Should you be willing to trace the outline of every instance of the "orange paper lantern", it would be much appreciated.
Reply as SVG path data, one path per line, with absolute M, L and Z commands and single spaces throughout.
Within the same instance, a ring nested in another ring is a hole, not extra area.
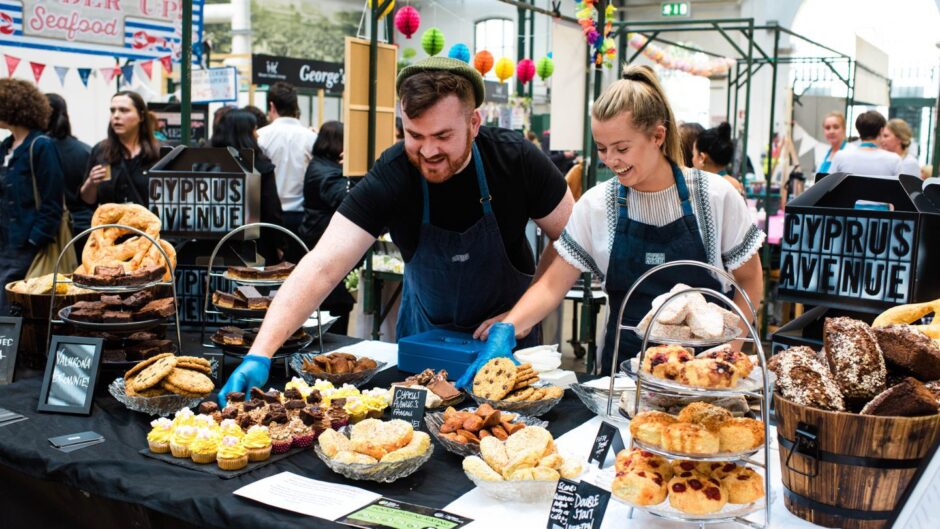
M 475 55 L 473 62 L 474 67 L 479 71 L 481 75 L 485 75 L 492 69 L 494 62 L 493 54 L 486 50 L 482 50 Z

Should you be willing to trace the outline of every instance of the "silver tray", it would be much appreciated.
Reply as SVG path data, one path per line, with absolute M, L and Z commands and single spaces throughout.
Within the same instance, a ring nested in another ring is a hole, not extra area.
M 161 324 L 166 320 L 163 318 L 130 322 L 128 323 L 117 323 L 91 322 L 75 320 L 69 318 L 72 306 L 68 306 L 61 309 L 58 314 L 60 319 L 65 322 L 80 328 L 97 331 L 128 331 L 145 330 Z
M 634 438 L 633 441 L 637 447 L 665 457 L 669 459 L 683 459 L 699 461 L 750 461 L 750 457 L 763 449 L 764 445 L 763 443 L 752 449 L 741 452 L 719 452 L 712 454 L 693 454 L 670 451 L 660 447 L 650 445 Z
M 504 401 L 490 400 L 472 393 L 468 392 L 478 405 L 489 404 L 496 409 L 501 411 L 516 412 L 526 416 L 537 417 L 546 413 L 558 404 L 564 397 L 564 395 L 557 398 L 534 401 L 510 402 Z M 533 387 L 541 387 L 537 385 Z
M 658 505 L 637 506 L 611 493 L 611 496 L 615 501 L 657 517 L 670 520 L 703 524 L 714 524 L 734 521 L 739 518 L 764 510 L 765 506 L 765 497 L 749 504 L 727 504 L 719 511 L 715 513 L 700 515 L 687 514 L 672 507 L 669 502 L 668 498 Z M 775 496 L 771 492 L 771 502 Z
M 125 388 L 125 382 L 123 377 L 118 377 L 108 387 L 109 393 L 117 400 L 126 406 L 130 410 L 152 415 L 167 416 L 185 407 L 194 408 L 209 397 L 186 397 L 178 395 L 167 395 L 155 397 L 141 397 L 127 396 Z
M 312 385 L 318 380 L 326 380 L 335 385 L 350 384 L 359 387 L 370 381 L 377 373 L 385 368 L 388 364 L 384 362 L 376 360 L 376 367 L 359 372 L 339 374 L 331 374 L 325 373 L 315 374 L 304 371 L 303 362 L 305 359 L 310 360 L 314 357 L 319 356 L 319 353 L 311 353 L 295 353 L 290 356 L 289 363 L 290 367 L 308 384 Z
M 491 481 L 479 479 L 472 475 L 465 472 L 468 478 L 485 494 L 495 499 L 506 502 L 541 503 L 550 503 L 554 495 L 558 482 L 557 480 L 533 480 Z
M 444 437 L 440 433 L 440 429 L 444 422 L 443 412 L 432 412 L 425 414 L 425 422 L 431 435 L 448 451 L 461 456 L 480 456 L 480 450 L 479 445 L 474 443 L 461 444 Z M 528 426 L 538 426 L 544 428 L 548 428 L 548 422 L 532 417 L 516 414 L 516 418 L 511 421 L 513 423 L 522 423 Z M 469 407 L 459 411 L 475 412 L 478 408 L 473 407 Z
M 227 271 L 222 274 L 223 278 L 234 282 L 238 284 L 249 286 L 277 286 L 283 284 L 286 279 L 240 279 L 232 276 Z
M 592 413 L 599 416 L 617 421 L 628 422 L 630 418 L 622 415 L 619 411 L 621 397 L 625 393 L 633 395 L 635 400 L 636 388 L 615 389 L 613 395 L 613 414 L 607 415 L 607 406 L 609 389 L 602 389 L 590 387 L 581 383 L 568 386 L 573 392 Z
M 350 479 L 374 481 L 385 483 L 390 483 L 414 473 L 431 458 L 434 450 L 434 443 L 430 444 L 428 450 L 420 456 L 400 461 L 389 463 L 361 464 L 347 464 L 336 462 L 323 452 L 318 442 L 314 442 L 314 449 L 319 458 L 333 471 Z M 347 436 L 350 432 L 350 427 L 344 427 L 339 432 Z
M 251 309 L 245 308 L 223 307 L 213 304 L 213 307 L 218 311 L 228 316 L 235 318 L 248 319 L 260 321 L 264 319 L 267 309 Z
M 682 345 L 695 348 L 716 346 L 740 338 L 744 332 L 741 328 L 725 326 L 721 337 L 712 339 L 700 338 L 695 337 L 682 339 L 665 337 L 659 337 L 651 333 L 647 342 L 661 344 L 673 344 Z M 635 326 L 628 329 L 632 330 L 640 340 L 642 340 L 646 330 L 641 330 Z
M 308 333 L 305 337 L 292 341 L 287 341 L 277 350 L 277 354 L 281 355 L 302 349 L 308 346 L 312 343 L 314 338 Z M 227 353 L 241 355 L 246 355 L 249 351 L 252 345 L 239 345 L 225 344 L 217 339 L 214 334 L 210 336 L 210 340 L 215 346 L 220 348 Z
M 764 386 L 762 376 L 762 369 L 756 365 L 747 378 L 739 379 L 738 385 L 733 388 L 713 389 L 689 386 L 673 381 L 659 378 L 647 373 L 641 373 L 642 385 L 655 387 L 669 392 L 700 396 L 724 397 L 740 395 L 746 395 L 758 398 L 762 398 Z M 620 372 L 636 380 L 637 375 L 636 368 L 633 364 L 636 357 L 622 361 L 620 365 Z M 773 383 L 775 379 L 773 373 L 768 371 L 770 380 L 769 384 Z
M 136 285 L 99 286 L 82 284 L 73 280 L 71 282 L 74 286 L 85 289 L 107 294 L 116 294 L 131 293 L 161 285 L 169 285 L 172 283 L 166 282 L 162 280 L 149 281 Z M 57 283 L 67 283 L 65 280 Z

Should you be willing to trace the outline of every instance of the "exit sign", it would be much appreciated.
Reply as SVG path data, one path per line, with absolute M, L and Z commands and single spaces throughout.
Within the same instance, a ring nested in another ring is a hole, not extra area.
M 685 17 L 690 16 L 690 7 L 689 2 L 665 2 L 661 4 L 661 14 L 665 17 Z

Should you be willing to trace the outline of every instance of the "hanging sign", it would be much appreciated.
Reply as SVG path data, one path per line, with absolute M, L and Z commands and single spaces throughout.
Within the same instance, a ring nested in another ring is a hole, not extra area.
M 139 59 L 151 59 L 169 55 L 179 58 L 182 50 L 182 18 L 183 2 L 179 0 L 147 0 L 131 1 L 109 0 L 21 0 L 0 2 L 0 45 L 16 46 L 97 55 L 125 57 Z M 194 60 L 200 60 L 203 32 L 203 16 L 204 0 L 192 0 L 193 50 Z
M 343 93 L 345 81 L 345 67 L 343 63 L 337 63 L 268 55 L 252 54 L 252 84 L 259 85 L 270 85 L 282 80 L 299 88 L 318 89 L 323 89 L 330 93 Z
M 237 101 L 238 93 L 237 67 L 220 67 L 216 68 L 192 70 L 192 101 L 196 103 L 225 102 Z

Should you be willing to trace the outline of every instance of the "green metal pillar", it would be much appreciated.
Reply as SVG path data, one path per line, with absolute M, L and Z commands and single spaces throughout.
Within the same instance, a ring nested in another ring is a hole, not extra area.
M 535 13 L 530 11 L 529 12 L 529 28 L 528 37 L 529 41 L 528 46 L 528 55 L 530 59 L 535 60 L 534 45 L 535 21 Z M 528 86 L 528 91 L 527 96 L 531 99 L 533 98 L 534 90 L 534 79 L 529 81 Z M 530 2 L 534 7 L 535 0 L 530 0 Z M 531 103 L 530 105 L 530 116 L 531 114 Z M 531 129 L 531 122 L 530 127 Z
M 182 6 L 182 50 L 180 75 L 181 91 L 181 144 L 189 146 L 191 142 L 191 124 L 192 52 L 192 25 L 193 21 L 192 2 L 183 1 Z
M 517 43 L 516 66 L 525 56 L 525 23 L 527 10 L 522 7 L 517 7 Z M 518 75 L 516 75 L 515 83 L 516 87 L 515 94 L 519 96 L 524 95 L 524 88 L 522 83 L 519 79 Z
M 750 108 L 750 101 L 752 74 L 754 39 L 754 23 L 753 19 L 748 19 L 748 46 L 746 72 L 747 74 L 745 94 L 745 112 L 742 143 L 742 151 L 741 168 L 738 174 L 743 176 L 747 166 L 749 124 Z
M 775 117 L 778 67 L 777 58 L 779 51 L 780 30 L 774 29 L 774 37 L 773 54 L 771 58 L 772 74 L 770 105 L 768 148 L 768 169 L 765 175 L 764 194 L 765 227 L 769 232 L 769 218 L 774 213 L 769 210 L 771 191 L 771 179 L 773 171 L 773 160 L 772 155 L 773 151 L 775 128 Z M 760 336 L 762 340 L 767 335 L 768 323 L 768 313 L 769 273 L 771 266 L 771 251 L 770 244 L 765 241 L 763 248 L 762 262 L 763 284 L 763 302 L 761 308 Z M 781 186 L 785 186 L 786 182 L 781 181 Z M 783 196 L 782 188 L 779 196 Z
M 937 116 L 935 126 L 933 147 L 932 160 L 932 177 L 937 177 L 940 169 L 940 143 L 940 93 L 938 93 L 938 103 L 936 108 Z M 940 70 L 938 70 L 938 77 L 940 77 Z

